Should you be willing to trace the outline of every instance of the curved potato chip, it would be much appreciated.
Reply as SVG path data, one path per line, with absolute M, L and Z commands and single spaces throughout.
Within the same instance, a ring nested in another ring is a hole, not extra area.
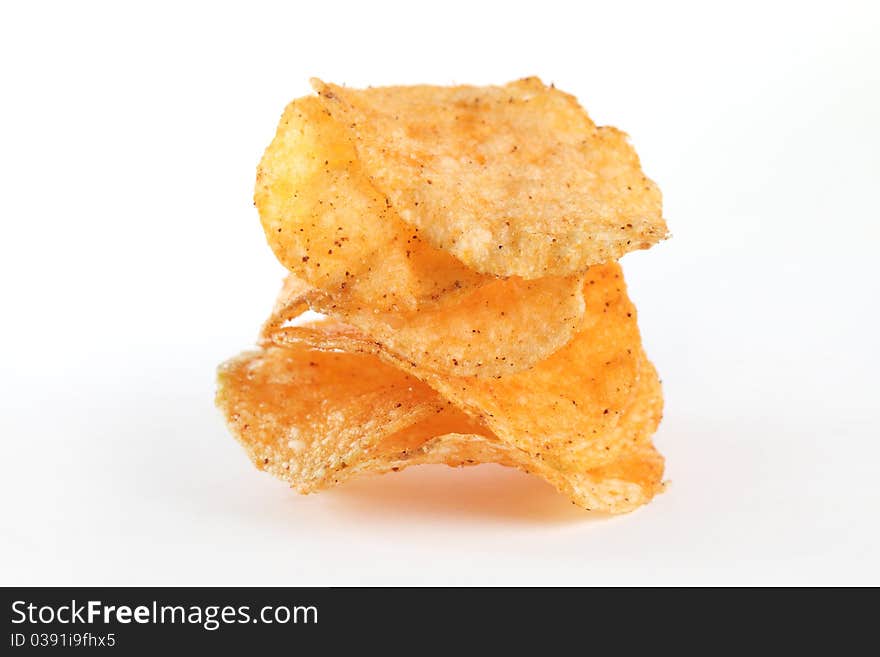
M 574 98 L 532 77 L 502 86 L 421 86 L 349 89 L 315 80 L 311 82 L 334 119 L 352 135 L 363 170 L 404 221 L 420 229 L 431 245 L 451 253 L 476 271 L 502 276 L 515 275 L 530 279 L 551 275 L 568 275 L 619 257 L 632 250 L 650 247 L 667 235 L 659 188 L 641 172 L 639 160 L 625 134 L 611 127 L 596 127 Z
M 627 296 L 622 272 L 617 262 L 591 268 L 587 273 L 584 291 L 586 311 L 578 333 L 568 344 L 531 368 L 491 381 L 468 377 L 453 377 L 411 370 L 416 375 L 465 412 L 485 422 L 501 440 L 561 467 L 579 463 L 589 456 L 596 462 L 613 460 L 615 452 L 614 430 L 634 395 L 640 378 L 641 341 L 634 307 Z
M 224 411 L 230 426 L 258 467 L 279 476 L 294 476 L 304 491 L 319 482 L 329 469 L 343 468 L 357 454 L 361 444 L 370 441 L 373 435 L 381 436 L 393 433 L 440 411 L 447 406 L 430 388 L 404 373 L 367 355 L 324 352 L 301 346 L 247 352 L 221 366 L 218 373 L 217 403 Z M 283 446 L 286 458 L 278 460 L 279 446 Z
M 406 359 L 371 335 L 353 328 L 324 323 L 269 331 L 265 336 L 267 341 L 279 344 L 304 341 L 316 347 L 376 354 L 419 378 L 471 416 L 483 422 L 503 441 L 562 468 L 579 464 L 588 457 L 595 464 L 615 460 L 620 447 L 615 429 L 636 392 L 641 379 L 656 376 L 642 352 L 635 309 L 627 296 L 622 272 L 617 262 L 589 269 L 583 285 L 586 309 L 579 331 L 569 343 L 531 368 L 495 379 L 442 374 Z
M 284 348 L 274 347 L 244 354 L 221 367 L 217 400 L 233 431 L 258 468 L 274 474 L 304 493 L 331 486 L 359 474 L 396 471 L 415 464 L 436 463 L 458 466 L 494 462 L 540 475 L 579 505 L 592 510 L 621 513 L 633 510 L 662 490 L 663 460 L 649 443 L 659 417 L 655 416 L 654 423 L 634 423 L 629 420 L 652 415 L 644 409 L 656 403 L 657 389 L 638 397 L 624 419 L 635 444 L 615 461 L 595 468 L 585 461 L 581 471 L 560 471 L 544 460 L 498 440 L 489 429 L 439 399 L 429 388 L 371 356 L 313 351 L 303 344 Z M 359 379 L 353 395 L 348 395 L 349 386 L 340 382 Z M 319 402 L 309 387 L 321 393 Z M 359 378 L 368 370 L 370 377 Z
M 626 512 L 646 503 L 663 489 L 664 460 L 650 442 L 662 417 L 663 398 L 656 372 L 650 362 L 644 357 L 645 371 L 635 395 L 616 426 L 603 443 L 613 447 L 610 452 L 598 454 L 593 450 L 575 450 L 578 460 L 562 467 L 498 439 L 487 426 L 451 409 L 447 409 L 391 436 L 383 442 L 383 451 L 365 466 L 365 471 L 384 472 L 422 463 L 444 463 L 451 466 L 460 466 L 491 462 L 519 469 L 542 477 L 578 505 L 590 510 L 618 513 Z M 423 438 L 436 436 L 413 449 Z
M 584 313 L 584 276 L 550 277 L 529 281 L 517 278 L 499 279 L 461 294 L 455 299 L 408 312 L 378 313 L 372 308 L 359 305 L 349 298 L 332 297 L 311 289 L 291 275 L 285 283 L 275 309 L 264 330 L 269 333 L 301 313 L 305 306 L 357 328 L 373 343 L 380 345 L 413 366 L 437 373 L 489 378 L 512 374 L 532 367 L 568 343 L 581 325 Z
M 254 197 L 268 241 L 279 260 L 291 271 L 314 287 L 330 294 L 347 296 L 382 310 L 406 310 L 492 280 L 469 269 L 448 253 L 435 249 L 420 237 L 419 232 L 399 218 L 386 197 L 375 189 L 362 171 L 353 145 L 341 126 L 330 118 L 317 97 L 306 97 L 294 101 L 285 109 L 274 138 L 259 164 Z

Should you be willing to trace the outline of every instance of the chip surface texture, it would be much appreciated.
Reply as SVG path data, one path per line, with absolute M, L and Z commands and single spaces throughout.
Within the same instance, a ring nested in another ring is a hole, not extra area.
M 583 272 L 588 266 L 616 259 L 630 251 L 650 247 L 667 235 L 659 189 L 641 170 L 639 160 L 626 135 L 613 127 L 597 127 L 573 97 L 532 77 L 501 86 L 436 86 L 385 87 L 356 90 L 312 80 L 328 112 L 350 132 L 364 170 L 378 190 L 387 196 L 401 218 L 421 230 L 433 246 L 451 253 L 477 272 L 528 278 Z

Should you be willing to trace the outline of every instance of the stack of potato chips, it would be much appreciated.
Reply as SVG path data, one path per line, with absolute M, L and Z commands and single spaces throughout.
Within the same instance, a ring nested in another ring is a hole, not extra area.
M 663 413 L 658 375 L 643 351 L 636 318 L 617 259 L 630 250 L 648 247 L 667 236 L 658 187 L 645 176 L 624 132 L 594 124 L 573 97 L 531 78 L 496 87 L 389 87 L 358 90 L 312 81 L 318 95 L 295 100 L 288 106 L 258 170 L 255 200 L 270 245 L 290 274 L 261 336 L 260 347 L 221 365 L 217 401 L 254 463 L 305 493 L 332 486 L 360 473 L 380 473 L 422 463 L 461 465 L 497 462 L 542 476 L 575 503 L 591 510 L 621 513 L 645 503 L 662 489 L 663 460 L 650 441 Z

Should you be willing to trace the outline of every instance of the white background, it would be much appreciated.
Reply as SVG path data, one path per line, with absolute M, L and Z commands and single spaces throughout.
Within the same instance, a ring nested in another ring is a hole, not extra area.
M 559 3 L 543 0 L 529 3 L 294 3 L 241 6 L 145 3 L 140 11 L 119 3 L 4 3 L 0 16 L 0 182 L 2 312 L 0 584 L 880 584 L 880 454 L 877 249 L 880 236 L 880 14 L 877 2 L 779 3 Z M 304 498 L 252 467 L 213 407 L 215 366 L 251 344 L 283 273 L 266 245 L 251 200 L 255 166 L 287 101 L 308 92 L 309 75 L 351 85 L 403 83 L 498 83 L 534 73 L 577 95 L 596 121 L 629 131 L 649 175 L 661 185 L 673 240 L 623 259 L 646 344 L 664 379 L 668 407 L 656 442 L 667 457 L 670 490 L 644 509 L 613 519 L 586 516 L 540 480 L 489 465 L 461 472 L 438 466 L 363 481 Z

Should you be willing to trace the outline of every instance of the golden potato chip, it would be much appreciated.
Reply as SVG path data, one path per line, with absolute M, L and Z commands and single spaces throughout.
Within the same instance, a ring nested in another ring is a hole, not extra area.
M 224 410 L 230 426 L 258 467 L 289 480 L 304 491 L 318 485 L 328 473 L 345 467 L 356 458 L 363 446 L 380 437 L 394 433 L 440 411 L 447 406 L 430 388 L 404 373 L 367 355 L 326 352 L 295 345 L 245 353 L 221 366 L 218 376 L 217 404 Z
M 650 443 L 650 433 L 635 436 L 637 445 L 622 451 L 618 459 L 605 465 L 579 471 L 561 471 L 541 460 L 495 438 L 483 427 L 480 433 L 467 433 L 467 423 L 457 427 L 457 422 L 466 420 L 466 416 L 450 411 L 444 411 L 395 434 L 388 436 L 355 467 L 339 472 L 328 485 L 338 484 L 357 475 L 396 472 L 413 465 L 430 464 L 444 464 L 454 468 L 492 463 L 515 468 L 541 477 L 570 499 L 573 503 L 588 510 L 611 513 L 626 513 L 646 503 L 663 490 L 664 459 Z
M 595 463 L 613 460 L 619 443 L 614 438 L 614 430 L 632 399 L 640 377 L 642 354 L 635 309 L 627 296 L 622 272 L 617 262 L 591 268 L 587 273 L 584 288 L 586 309 L 583 322 L 577 335 L 564 347 L 529 369 L 492 381 L 468 377 L 443 376 L 414 369 L 409 370 L 471 416 L 484 421 L 501 440 L 563 468 L 570 464 L 577 464 L 588 458 Z
M 419 231 L 400 220 L 386 196 L 376 191 L 362 171 L 352 143 L 342 128 L 330 118 L 316 96 L 294 100 L 285 110 L 274 139 L 266 151 L 258 168 L 255 200 L 268 241 L 281 263 L 311 286 L 324 292 L 356 300 L 381 310 L 407 310 L 434 301 L 447 294 L 482 284 L 491 280 L 470 270 L 449 254 L 433 248 L 420 237 Z
M 574 98 L 532 77 L 502 86 L 422 86 L 351 89 L 312 80 L 328 112 L 352 136 L 363 171 L 402 219 L 417 228 L 434 247 L 451 253 L 476 271 L 502 276 L 515 275 L 530 279 L 551 275 L 568 275 L 619 257 L 629 251 L 648 247 L 667 236 L 658 187 L 641 172 L 639 160 L 626 135 L 612 127 L 596 127 Z
M 305 306 L 358 328 L 370 342 L 381 346 L 412 366 L 436 373 L 487 378 L 511 374 L 532 367 L 567 344 L 581 325 L 584 312 L 584 276 L 550 277 L 529 281 L 517 278 L 499 279 L 461 294 L 457 298 L 407 312 L 378 313 L 372 308 L 354 303 L 353 299 L 332 297 L 311 289 L 291 275 L 285 283 L 273 314 L 265 329 L 270 332 L 302 312 Z
M 607 454 L 599 455 L 593 450 L 577 450 L 580 459 L 563 467 L 500 440 L 488 428 L 477 422 L 477 430 L 465 428 L 465 416 L 449 408 L 387 438 L 383 453 L 369 466 L 372 471 L 400 470 L 405 466 L 423 463 L 444 463 L 451 466 L 471 465 L 491 462 L 519 469 L 542 477 L 577 504 L 589 510 L 617 513 L 627 512 L 649 501 L 663 489 L 664 460 L 650 442 L 662 416 L 662 392 L 653 366 L 645 359 L 645 376 L 641 378 L 635 396 L 604 444 L 613 446 L 613 457 L 609 460 Z M 438 436 L 413 449 L 412 444 L 431 435 Z M 407 446 L 405 450 L 397 449 L 401 443 Z M 468 422 L 472 427 L 475 421 L 468 418 Z M 462 427 L 451 424 L 461 421 Z
M 440 463 L 456 466 L 493 462 L 541 475 L 575 503 L 592 510 L 622 513 L 638 507 L 662 489 L 663 462 L 648 440 L 657 423 L 632 423 L 630 419 L 649 417 L 648 405 L 657 406 L 655 390 L 639 396 L 621 424 L 628 425 L 627 442 L 633 444 L 614 461 L 595 468 L 585 461 L 582 470 L 559 470 L 543 459 L 500 441 L 488 428 L 452 407 L 423 384 L 370 355 L 313 351 L 303 344 L 246 353 L 220 367 L 218 401 L 233 431 L 258 468 L 271 472 L 304 493 L 334 485 L 358 474 L 396 471 L 415 464 Z
M 635 308 L 627 297 L 622 272 L 617 262 L 590 268 L 583 284 L 586 309 L 579 331 L 569 343 L 531 368 L 495 379 L 442 374 L 409 360 L 363 329 L 327 324 L 269 330 L 266 336 L 267 341 L 282 344 L 304 340 L 315 347 L 376 354 L 419 378 L 472 417 L 483 422 L 503 441 L 562 468 L 588 460 L 596 464 L 613 461 L 621 447 L 615 429 L 634 395 L 641 376 L 649 378 L 654 371 L 642 353 Z
M 436 371 L 491 377 L 529 367 L 570 341 L 583 311 L 581 286 L 578 277 L 552 277 L 536 281 L 501 280 L 472 271 L 450 255 L 427 244 L 412 227 L 400 220 L 384 195 L 377 192 L 362 171 L 353 146 L 343 129 L 328 116 L 317 97 L 295 100 L 287 109 L 259 167 L 255 198 L 269 242 L 279 258 L 303 283 L 289 280 L 279 304 L 298 307 L 303 304 L 358 327 L 407 360 Z

